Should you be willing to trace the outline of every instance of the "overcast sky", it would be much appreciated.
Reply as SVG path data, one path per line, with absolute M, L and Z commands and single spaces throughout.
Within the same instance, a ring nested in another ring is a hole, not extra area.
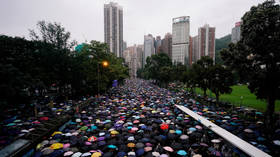
M 71 37 L 79 42 L 94 40 L 104 41 L 104 16 L 103 12 L 104 4 L 112 1 L 116 2 L 123 7 L 124 13 L 124 39 L 129 45 L 138 44 L 143 44 L 144 34 L 150 33 L 154 36 L 163 36 L 168 32 L 172 32 L 172 18 L 182 16 L 190 16 L 190 26 L 191 36 L 197 35 L 198 27 L 202 26 L 207 23 L 211 26 L 216 27 L 216 38 L 219 38 L 230 33 L 235 22 L 239 21 L 245 12 L 249 10 L 251 6 L 256 5 L 266 0 L 0 0 L 0 34 L 29 38 L 29 33 L 28 29 L 35 29 L 37 21 L 42 20 L 61 23 L 67 30 L 71 32 Z

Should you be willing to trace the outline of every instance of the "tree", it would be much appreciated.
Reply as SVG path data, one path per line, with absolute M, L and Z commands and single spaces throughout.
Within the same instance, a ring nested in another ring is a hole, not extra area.
M 76 41 L 69 41 L 70 39 L 70 32 L 67 32 L 64 27 L 61 26 L 61 24 L 55 22 L 53 23 L 47 22 L 43 20 L 38 22 L 37 25 L 38 28 L 40 33 L 38 34 L 33 30 L 30 29 L 29 32 L 30 36 L 32 40 L 38 40 L 55 45 L 58 49 L 68 49 L 75 45 L 76 43 Z
M 197 83 L 200 88 L 204 91 L 204 97 L 206 97 L 206 92 L 208 88 L 209 90 L 210 84 L 210 78 L 209 73 L 210 69 L 213 65 L 213 60 L 208 56 L 207 56 L 200 57 L 202 58 L 195 63 L 198 64 L 193 67 L 197 77 Z
M 75 71 L 80 75 L 80 83 L 76 84 L 76 89 L 77 88 L 79 92 L 86 94 L 97 94 L 99 86 L 100 92 L 106 91 L 112 84 L 113 80 L 123 81 L 124 79 L 128 77 L 128 68 L 124 64 L 124 60 L 116 57 L 113 53 L 107 53 L 108 48 L 107 44 L 96 41 L 92 41 L 89 43 L 84 45 L 80 53 L 77 54 L 76 59 L 77 65 L 79 70 Z M 106 61 L 110 64 L 106 67 L 102 66 L 102 61 Z
M 169 58 L 167 54 L 163 53 L 159 53 L 159 54 L 152 55 L 151 57 L 147 57 L 146 62 L 146 64 L 144 70 L 145 77 L 147 78 L 156 80 L 156 81 L 159 85 L 163 85 L 161 84 L 164 83 L 161 79 L 160 74 L 160 68 L 167 66 L 167 67 L 171 67 L 172 65 L 171 59 Z
M 273 1 L 265 1 L 264 3 L 251 7 L 250 11 L 246 12 L 242 18 L 241 33 L 242 38 L 236 45 L 232 44 L 226 49 L 221 52 L 222 58 L 225 62 L 225 64 L 238 71 L 241 79 L 248 82 L 250 91 L 256 95 L 258 99 L 264 99 L 267 101 L 266 118 L 266 126 L 269 130 L 273 125 L 273 117 L 275 105 L 275 101 L 280 98 L 280 52 L 280 6 Z
M 183 81 L 184 79 L 184 75 L 183 75 L 187 70 L 187 66 L 182 64 L 183 63 L 179 63 L 172 66 L 172 80 L 183 82 L 185 81 Z
M 219 102 L 219 98 L 220 94 L 226 94 L 224 93 L 230 94 L 232 91 L 231 87 L 234 83 L 233 79 L 233 75 L 230 69 L 226 68 L 223 66 L 219 64 L 215 64 L 217 65 L 212 66 L 209 71 L 210 81 L 210 89 L 216 96 L 216 101 L 217 105 Z

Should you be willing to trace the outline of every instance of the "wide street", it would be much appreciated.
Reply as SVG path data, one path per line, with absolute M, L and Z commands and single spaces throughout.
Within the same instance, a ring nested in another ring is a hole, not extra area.
M 241 119 L 236 115 L 227 113 L 221 108 L 203 105 L 196 101 L 185 97 L 183 92 L 174 93 L 162 88 L 160 88 L 146 81 L 140 80 L 126 80 L 125 85 L 112 90 L 109 95 L 103 95 L 98 103 L 94 103 L 83 110 L 79 110 L 65 128 L 61 131 L 54 132 L 50 138 L 38 145 L 35 156 L 96 156 L 181 156 L 230 156 L 243 154 L 242 152 L 192 118 L 175 107 L 175 105 L 184 105 L 218 125 L 237 135 L 260 149 L 269 153 L 276 152 L 277 145 L 272 146 L 263 136 L 261 127 L 263 123 L 259 121 L 246 121 Z

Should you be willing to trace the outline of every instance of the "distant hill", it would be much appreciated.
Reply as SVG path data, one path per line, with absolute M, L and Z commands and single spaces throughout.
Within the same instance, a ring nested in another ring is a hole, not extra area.
M 216 55 L 215 59 L 215 62 L 218 63 L 222 63 L 222 60 L 221 60 L 219 51 L 223 49 L 224 48 L 228 48 L 228 45 L 231 41 L 231 34 L 229 34 L 225 36 L 218 39 L 215 39 L 215 45 L 216 43 L 215 50 L 215 54 L 216 52 L 215 57 Z

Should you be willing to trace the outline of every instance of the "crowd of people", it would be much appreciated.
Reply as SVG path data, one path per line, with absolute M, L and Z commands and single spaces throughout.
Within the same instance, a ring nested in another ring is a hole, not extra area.
M 117 156 L 121 157 L 128 156 L 162 156 L 231 156 L 247 156 L 244 153 L 183 112 L 174 106 L 176 104 L 183 105 L 193 110 L 198 114 L 208 118 L 209 120 L 234 133 L 264 151 L 274 155 L 280 147 L 278 141 L 267 141 L 261 131 L 263 122 L 259 121 L 255 123 L 242 120 L 235 114 L 229 114 L 221 108 L 212 106 L 208 106 L 201 104 L 193 99 L 185 97 L 184 92 L 172 92 L 156 86 L 148 82 L 141 80 L 127 80 L 126 85 L 111 90 L 109 95 L 100 96 L 100 101 L 77 112 L 73 118 L 66 126 L 63 130 L 54 132 L 51 137 L 38 145 L 35 156 L 71 156 L 75 157 L 84 156 L 102 156 L 106 157 L 111 156 Z
M 142 80 L 126 80 L 125 85 L 114 88 L 84 108 L 76 108 L 73 117 L 62 129 L 55 132 L 47 139 L 38 144 L 35 151 L 34 156 L 38 157 L 43 156 L 49 157 L 70 156 L 76 157 L 83 156 L 90 156 L 94 157 L 101 156 L 107 157 L 112 156 L 122 157 L 127 156 L 131 157 L 136 156 L 159 156 L 163 157 L 174 156 L 224 156 L 228 157 L 235 156 L 247 156 L 246 154 L 226 141 L 191 117 L 179 109 L 174 105 L 182 105 L 186 107 L 246 141 L 261 150 L 273 156 L 278 156 L 280 152 L 280 126 L 276 126 L 275 133 L 268 138 L 265 134 L 263 119 L 263 113 L 259 112 L 250 112 L 250 118 L 244 118 L 240 117 L 240 113 L 246 112 L 247 108 L 236 108 L 230 112 L 226 109 L 215 105 L 211 105 L 197 101 L 188 95 L 183 89 L 175 92 L 156 86 L 150 82 Z M 39 109 L 38 114 L 31 117 L 23 116 L 17 112 L 24 112 L 19 109 L 14 111 L 8 118 L 1 122 L 1 132 L 0 143 L 2 147 L 7 145 L 15 140 L 36 129 L 36 127 L 53 117 L 62 114 L 66 114 L 74 105 L 70 102 L 52 104 Z

